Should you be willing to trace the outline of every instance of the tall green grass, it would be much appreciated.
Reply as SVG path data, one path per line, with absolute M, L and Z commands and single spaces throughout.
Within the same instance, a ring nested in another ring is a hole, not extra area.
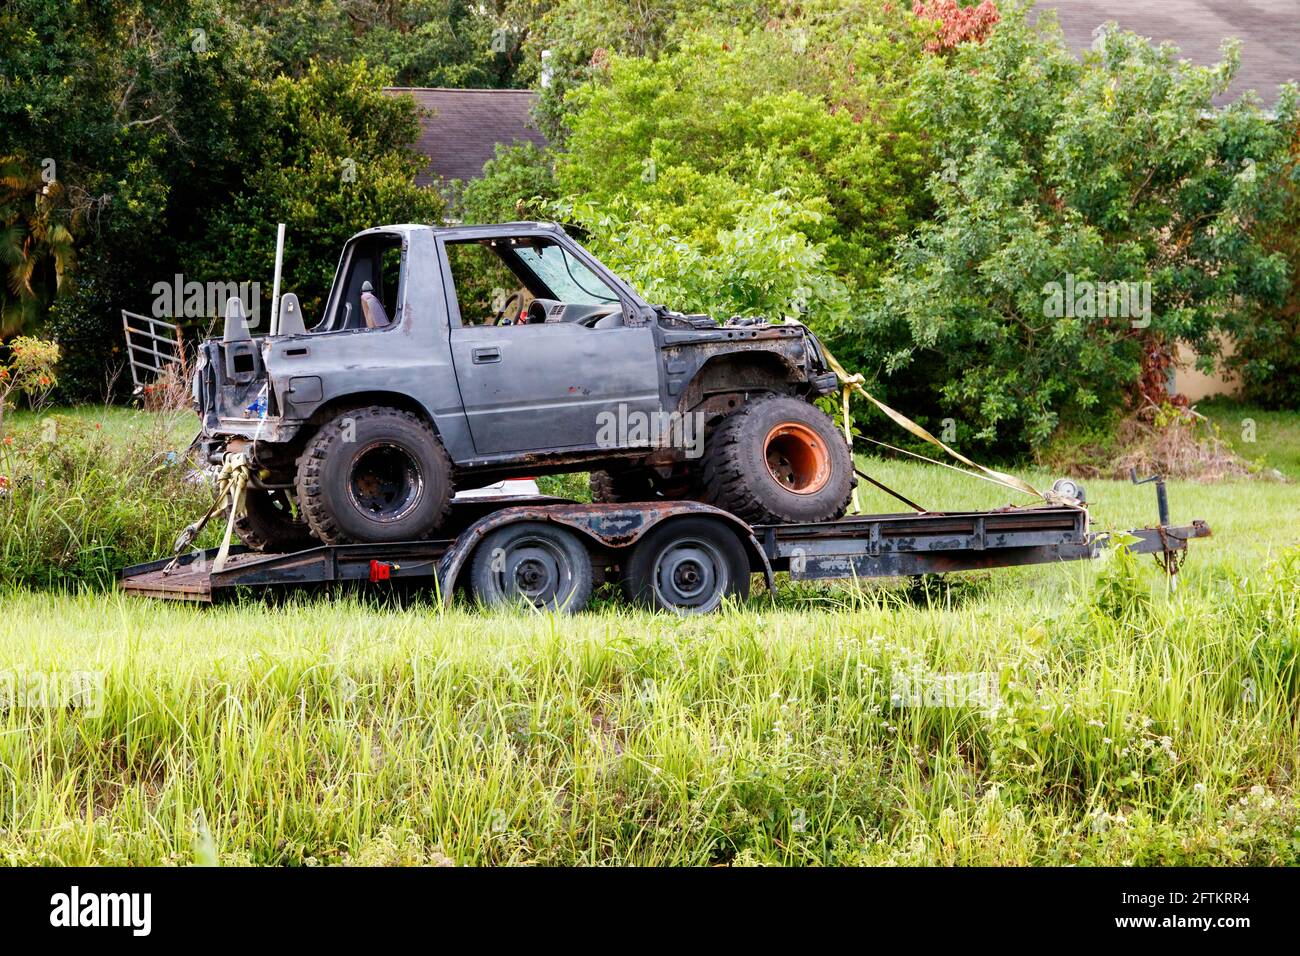
M 1294 484 L 1172 485 L 1174 520 L 1208 519 L 1216 536 L 1195 542 L 1178 591 L 1171 594 L 1152 561 L 1115 553 L 1103 561 L 956 575 L 925 591 L 892 581 L 793 586 L 703 619 L 636 612 L 605 596 L 593 611 L 570 618 L 347 596 L 244 601 L 210 608 L 156 603 L 112 593 L 0 588 L 0 681 L 81 671 L 103 675 L 101 709 L 0 707 L 0 861 L 12 863 L 382 864 L 386 863 L 879 864 L 1294 864 L 1300 861 L 1300 624 L 1300 492 Z M 863 459 L 868 470 L 931 507 L 985 507 L 1007 503 L 1009 492 L 924 466 Z M 1153 491 L 1114 481 L 1088 484 L 1097 524 L 1127 528 L 1154 520 Z M 886 497 L 864 491 L 866 510 L 894 510 Z M 993 687 L 991 696 L 947 692 L 952 687 Z
M 13 863 L 401 863 L 1165 863 L 1292 864 L 1300 859 L 1300 811 L 1295 788 L 1300 677 L 1300 552 L 1265 568 L 1190 574 L 1183 590 L 1171 598 L 1144 561 L 1055 569 L 1024 587 L 989 575 L 920 603 L 891 588 L 825 591 L 686 621 L 608 606 L 574 618 L 379 604 L 355 598 L 197 608 L 95 594 L 9 593 L 0 620 L 0 672 L 103 672 L 102 713 L 9 709 L 0 718 L 0 860 Z M 993 675 L 997 696 L 895 706 L 899 677 L 932 682 L 970 674 Z
M 193 414 L 157 415 L 116 410 L 104 419 L 84 413 L 19 416 L 0 444 L 0 476 L 5 477 L 0 495 L 0 584 L 46 587 L 110 587 L 120 566 L 150 559 L 168 549 L 181 529 L 206 511 L 214 495 L 213 487 L 193 480 L 184 452 L 195 431 Z

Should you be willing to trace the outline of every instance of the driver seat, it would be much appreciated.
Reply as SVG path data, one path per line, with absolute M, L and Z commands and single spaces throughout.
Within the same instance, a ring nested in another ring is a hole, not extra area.
M 382 303 L 374 293 L 372 283 L 368 279 L 362 283 L 360 299 L 363 316 L 367 327 L 373 329 L 386 327 L 391 324 Z

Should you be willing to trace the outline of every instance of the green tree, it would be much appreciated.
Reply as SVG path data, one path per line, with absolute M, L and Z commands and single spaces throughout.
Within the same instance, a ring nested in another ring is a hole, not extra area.
M 64 203 L 64 188 L 56 180 L 44 178 L 40 169 L 30 166 L 22 156 L 0 157 L 0 264 L 5 268 L 5 294 L 0 302 L 0 340 L 32 326 L 53 299 L 74 261 L 74 243 L 69 212 Z
M 663 272 L 644 283 L 669 305 L 729 313 L 802 315 L 831 333 L 846 323 L 852 290 L 875 286 L 887 263 L 894 236 L 912 227 L 923 206 L 927 156 L 907 104 L 907 87 L 928 27 L 888 4 L 866 1 L 843 4 L 815 3 L 756 24 L 701 30 L 679 39 L 657 57 L 608 57 L 590 82 L 569 94 L 569 134 L 556 161 L 557 189 L 568 198 L 595 245 L 613 250 L 637 243 L 628 265 L 640 273 L 650 260 Z M 630 230 L 619 237 L 610 228 Z
M 350 62 L 358 59 L 386 66 L 395 85 L 496 88 L 516 86 L 524 55 L 522 47 L 528 36 L 530 10 L 516 0 L 495 0 L 485 3 L 453 0 L 248 0 L 241 4 L 243 17 L 254 26 L 278 68 L 292 76 L 303 76 L 313 61 Z
M 214 214 L 203 234 L 187 248 L 182 258 L 187 276 L 202 281 L 259 281 L 268 286 L 273 268 L 276 222 L 286 222 L 288 235 L 284 264 L 286 288 L 298 294 L 308 317 L 318 316 L 344 241 L 360 229 L 391 222 L 438 222 L 445 203 L 435 191 L 414 186 L 414 177 L 424 160 L 408 146 L 417 138 L 418 120 L 412 100 L 385 94 L 382 89 L 388 75 L 357 62 L 312 64 L 302 78 L 279 76 L 261 83 L 266 122 L 258 128 L 262 148 L 243 186 Z
M 71 234 L 73 255 L 59 254 L 64 273 L 56 300 L 47 295 L 23 299 L 24 323 L 58 338 L 65 354 L 59 382 L 64 399 L 98 398 L 104 393 L 106 357 L 121 337 L 118 307 L 138 307 L 154 281 L 172 276 L 178 246 L 205 224 L 208 210 L 242 180 L 241 168 L 258 144 L 246 136 L 248 117 L 257 113 L 247 96 L 264 63 L 249 32 L 212 0 L 114 0 L 110 3 L 51 4 L 40 0 L 13 0 L 0 9 L 0 43 L 4 81 L 0 83 L 0 152 L 21 169 L 42 173 L 43 210 Z M 58 273 L 58 264 L 48 257 L 46 275 Z M 16 208 L 32 210 L 25 199 Z
M 985 44 L 962 44 L 949 55 L 928 58 L 918 77 L 916 108 L 925 116 L 941 166 L 928 182 L 937 213 L 898 245 L 898 266 L 854 332 L 860 349 L 905 407 L 956 420 L 959 440 L 1002 444 L 1007 450 L 1042 442 L 1059 426 L 1105 417 L 1134 396 L 1145 362 L 1159 364 L 1179 340 L 1193 347 L 1205 365 L 1214 360 L 1222 334 L 1234 334 L 1267 303 L 1276 303 L 1287 287 L 1285 262 L 1259 242 L 1260 223 L 1278 214 L 1281 204 L 1273 195 L 1296 119 L 1295 90 L 1283 90 L 1276 121 L 1247 98 L 1216 112 L 1213 105 L 1236 71 L 1237 55 L 1230 44 L 1223 63 L 1207 69 L 1179 59 L 1173 50 L 1110 27 L 1083 63 L 1072 55 L 1050 16 L 1030 25 L 1022 7 L 1012 7 Z M 1150 283 L 1149 315 L 1128 316 L 1080 299 L 1079 308 L 1061 308 L 1059 289 L 1110 283 Z

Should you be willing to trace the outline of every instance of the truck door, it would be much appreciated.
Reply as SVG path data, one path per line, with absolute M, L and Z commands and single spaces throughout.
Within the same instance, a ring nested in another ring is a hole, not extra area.
M 660 377 L 653 332 L 648 326 L 623 326 L 619 310 L 591 322 L 543 321 L 542 303 L 569 299 L 609 299 L 609 306 L 618 306 L 617 296 L 591 271 L 581 274 L 582 291 L 570 287 L 554 288 L 527 274 L 521 277 L 514 270 L 527 271 L 528 263 L 520 257 L 502 274 L 490 261 L 497 256 L 487 243 L 448 243 L 446 247 L 456 302 L 448 304 L 452 319 L 449 332 L 452 359 L 474 446 L 479 456 L 582 447 L 622 447 L 629 430 L 618 425 L 657 413 L 660 407 Z M 575 272 L 580 262 L 560 260 L 563 250 L 549 246 L 543 256 L 548 267 L 554 264 Z M 607 307 L 599 301 L 567 302 L 577 314 Z M 534 299 L 541 299 L 532 309 L 536 322 L 519 322 L 520 315 Z

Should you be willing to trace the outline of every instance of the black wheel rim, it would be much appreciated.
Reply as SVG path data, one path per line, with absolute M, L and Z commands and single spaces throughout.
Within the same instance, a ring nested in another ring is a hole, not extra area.
M 495 580 L 498 591 L 508 600 L 521 600 L 539 608 L 560 608 L 574 590 L 574 575 L 567 553 L 555 543 L 542 537 L 529 535 L 512 541 L 491 555 Z
M 652 582 L 658 602 L 664 606 L 686 612 L 710 612 L 719 605 L 730 584 L 730 573 L 726 559 L 714 543 L 700 539 L 680 539 L 663 549 L 655 562 L 652 573 Z
M 418 504 L 423 492 L 423 478 L 415 458 L 402 447 L 389 443 L 374 443 L 361 450 L 354 460 L 348 490 L 357 509 L 372 520 L 386 522 L 398 520 L 411 512 Z

